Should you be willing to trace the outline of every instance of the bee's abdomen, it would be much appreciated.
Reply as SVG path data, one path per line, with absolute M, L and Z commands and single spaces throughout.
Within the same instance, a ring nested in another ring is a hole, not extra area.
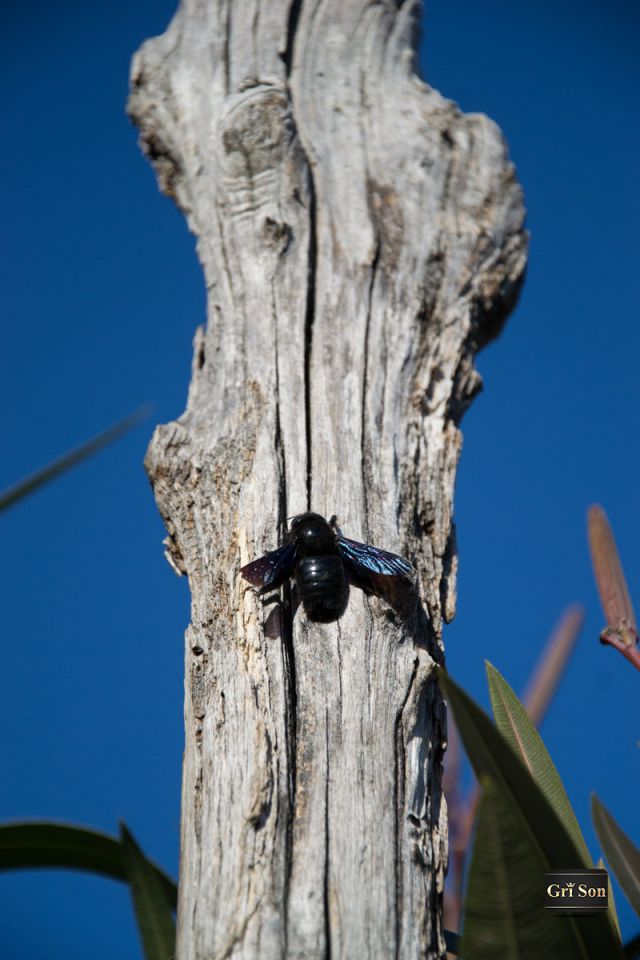
M 348 596 L 348 589 L 342 560 L 339 556 L 326 555 L 305 557 L 299 561 L 296 570 L 296 583 L 306 613 L 310 620 L 321 622 L 330 622 L 339 618 L 344 611 Z

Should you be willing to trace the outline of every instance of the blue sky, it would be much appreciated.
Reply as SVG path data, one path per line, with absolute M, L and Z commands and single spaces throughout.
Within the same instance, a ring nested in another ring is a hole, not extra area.
M 640 198 L 637 52 L 640 12 L 632 2 L 439 2 L 428 4 L 420 60 L 425 78 L 467 111 L 485 111 L 502 126 L 526 193 L 531 244 L 529 272 L 521 300 L 503 335 L 478 358 L 486 389 L 463 420 L 464 444 L 456 497 L 460 561 L 458 617 L 445 633 L 449 670 L 486 705 L 483 660 L 489 658 L 520 691 L 555 620 L 568 602 L 583 602 L 588 616 L 578 649 L 543 731 L 594 853 L 598 851 L 588 817 L 588 794 L 594 789 L 635 839 L 638 780 L 638 677 L 626 661 L 596 641 L 602 622 L 586 549 L 585 510 L 593 500 L 603 503 L 614 526 L 631 588 L 640 607 L 637 421 L 640 277 L 636 264 Z M 164 30 L 175 7 L 163 0 L 110 4 L 48 1 L 2 7 L 0 19 L 3 76 L 0 99 L 7 135 L 1 156 L 0 291 L 4 338 L 0 374 L 3 487 L 150 400 L 156 422 L 170 420 L 184 410 L 194 329 L 204 318 L 204 287 L 191 236 L 171 202 L 160 196 L 124 111 L 130 56 L 144 38 Z M 1 753 L 0 818 L 53 817 L 113 831 L 122 816 L 149 853 L 176 873 L 182 740 L 182 635 L 188 619 L 188 587 L 171 573 L 162 556 L 163 531 L 142 466 L 151 422 L 4 516 L 0 618 L 4 645 L 0 681 Z M 137 958 L 139 951 L 126 890 L 114 883 L 69 872 L 0 875 L 0 922 L 6 957 Z M 617 898 L 624 931 L 630 937 L 639 926 L 621 897 Z

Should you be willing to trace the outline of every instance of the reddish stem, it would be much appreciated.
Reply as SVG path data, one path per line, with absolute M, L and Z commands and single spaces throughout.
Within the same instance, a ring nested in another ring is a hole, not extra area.
M 600 641 L 613 647 L 625 657 L 640 671 L 640 650 L 638 647 L 634 636 L 630 636 L 626 630 L 622 630 L 610 627 L 606 627 L 602 632 L 600 636 Z M 633 632 L 635 636 L 635 628 Z

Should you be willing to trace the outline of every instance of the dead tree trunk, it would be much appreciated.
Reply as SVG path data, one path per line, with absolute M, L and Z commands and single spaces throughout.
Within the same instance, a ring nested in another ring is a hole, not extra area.
M 168 552 L 175 569 L 189 576 L 193 609 L 186 644 L 185 748 L 178 946 L 179 959 L 414 958 L 443 956 L 441 902 L 448 833 L 439 775 L 445 734 L 443 706 L 431 669 L 441 650 L 441 625 L 454 613 L 456 556 L 451 515 L 462 413 L 479 386 L 473 353 L 498 331 L 516 296 L 526 262 L 522 196 L 498 129 L 484 116 L 466 116 L 415 76 L 413 64 L 418 4 L 355 0 L 185 0 L 165 34 L 144 44 L 133 61 L 130 109 L 163 191 L 174 197 L 196 235 L 208 291 L 208 327 L 198 330 L 187 411 L 175 422 L 156 429 L 146 464 L 169 533 Z M 309 509 L 337 516 L 345 534 L 407 555 L 420 571 L 422 605 L 405 619 L 353 589 L 347 612 L 337 624 L 317 625 L 283 607 L 279 637 L 263 629 L 265 610 L 238 576 L 239 565 L 276 546 L 287 516 Z

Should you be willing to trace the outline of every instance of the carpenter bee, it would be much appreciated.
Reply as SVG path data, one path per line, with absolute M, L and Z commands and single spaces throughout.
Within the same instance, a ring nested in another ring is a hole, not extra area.
M 299 595 L 308 618 L 313 621 L 327 623 L 337 620 L 344 612 L 348 601 L 349 585 L 354 585 L 368 594 L 376 594 L 398 610 L 403 610 L 414 587 L 415 571 L 411 563 L 399 556 L 343 537 L 338 530 L 335 516 L 328 522 L 319 514 L 308 512 L 293 517 L 283 545 L 242 567 L 240 572 L 246 580 L 262 592 L 280 587 L 289 577 L 294 577 Z

